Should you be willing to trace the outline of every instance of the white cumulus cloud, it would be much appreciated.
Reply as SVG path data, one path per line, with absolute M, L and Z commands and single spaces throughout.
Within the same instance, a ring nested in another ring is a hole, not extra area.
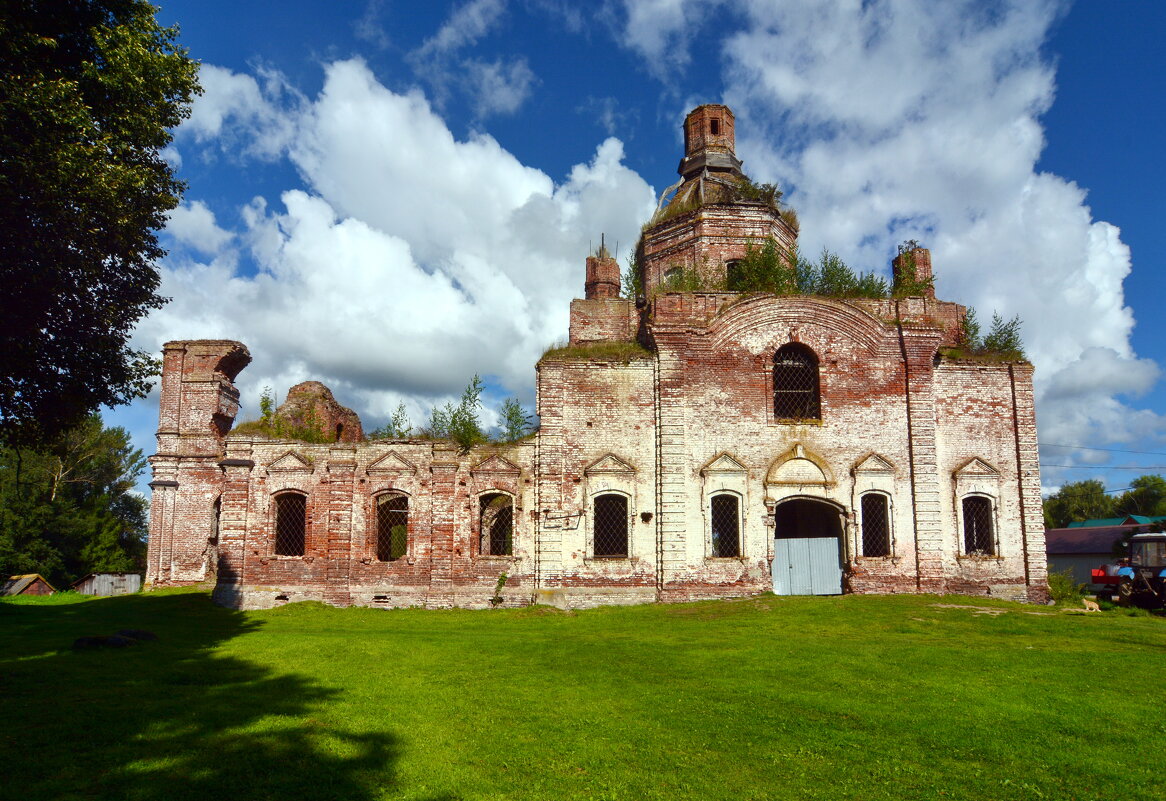
M 199 80 L 204 92 L 192 103 L 191 116 L 177 129 L 176 136 L 192 136 L 197 142 L 217 145 L 218 152 L 273 160 L 281 155 L 294 133 L 287 110 L 303 102 L 303 98 L 275 71 L 260 68 L 255 76 L 237 73 L 212 64 L 204 64 L 200 66 Z
M 646 55 L 669 53 L 674 64 L 686 62 L 693 42 L 721 49 L 726 102 L 737 112 L 738 153 L 754 178 L 779 181 L 800 215 L 803 248 L 812 254 L 827 246 L 860 270 L 885 269 L 896 243 L 915 238 L 931 248 L 940 296 L 976 307 L 985 325 L 994 313 L 1021 316 L 1027 353 L 1037 367 L 1038 413 L 1042 436 L 1059 443 L 1118 442 L 1166 434 L 1166 420 L 1149 411 L 1134 409 L 1125 398 L 1145 392 L 1158 376 L 1157 366 L 1132 354 L 1129 338 L 1135 319 L 1123 296 L 1122 281 L 1131 269 L 1130 253 L 1115 225 L 1093 219 L 1084 190 L 1069 180 L 1036 169 L 1045 138 L 1040 117 L 1055 100 L 1055 69 L 1040 51 L 1065 3 L 1054 0 L 934 3 L 929 0 L 820 0 L 805 2 L 731 0 L 720 9 L 742 23 L 722 31 L 712 24 L 693 28 L 708 6 L 693 0 L 625 0 L 629 24 L 622 43 Z
M 381 85 L 360 60 L 328 64 L 323 89 L 315 99 L 278 108 L 289 135 L 286 151 L 304 182 L 273 202 L 258 197 L 242 210 L 240 230 L 229 232 L 219 226 L 209 208 L 197 201 L 175 213 L 168 230 L 178 245 L 163 265 L 163 292 L 174 300 L 139 326 L 138 342 L 152 350 L 168 339 L 235 338 L 248 344 L 256 360 L 239 378 L 252 405 L 261 386 L 283 389 L 307 377 L 321 380 L 374 423 L 404 400 L 416 425 L 424 421 L 422 411 L 457 394 L 472 374 L 492 376 L 502 389 L 530 400 L 534 363 L 545 347 L 566 334 L 569 302 L 582 291 L 584 257 L 602 233 L 630 248 L 653 204 L 652 188 L 623 164 L 623 145 L 614 138 L 598 144 L 593 158 L 559 181 L 523 164 L 487 135 L 458 141 L 420 93 L 398 94 Z M 255 137 L 264 135 L 265 119 L 240 117 Z M 245 139 L 249 130 L 242 124 L 223 134 Z M 242 83 L 232 75 L 227 88 Z

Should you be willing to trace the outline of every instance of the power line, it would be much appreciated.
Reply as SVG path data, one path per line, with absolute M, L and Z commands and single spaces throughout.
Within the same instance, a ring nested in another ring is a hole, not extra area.
M 1145 451 L 1104 448 L 1083 446 L 1063 444 L 1040 442 L 1040 447 L 1056 447 L 1083 450 L 1124 453 L 1147 455 L 1159 455 L 1166 456 L 1166 452 L 1149 452 Z
M 1166 465 L 1119 466 L 1103 465 L 1066 465 L 1048 464 L 1042 463 L 1041 468 L 1083 469 L 1104 470 L 1140 470 L 1144 471 L 1153 470 L 1166 470 Z

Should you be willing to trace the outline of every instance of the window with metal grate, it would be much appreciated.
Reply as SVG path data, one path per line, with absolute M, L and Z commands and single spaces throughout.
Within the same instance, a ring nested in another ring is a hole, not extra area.
M 880 493 L 867 493 L 861 497 L 862 555 L 871 557 L 891 555 L 889 518 L 887 497 Z
M 740 557 L 740 522 L 738 497 L 730 494 L 717 494 L 712 497 L 710 505 L 711 533 L 712 556 L 719 558 Z
M 513 500 L 510 496 L 500 493 L 490 493 L 480 497 L 480 553 L 484 555 L 505 556 L 513 555 Z
M 628 520 L 627 497 L 612 493 L 597 496 L 594 500 L 594 557 L 609 558 L 628 557 Z
M 776 418 L 790 420 L 817 420 L 821 418 L 819 372 L 818 360 L 812 350 L 799 343 L 790 343 L 781 347 L 774 355 L 774 412 Z
M 292 492 L 278 494 L 275 498 L 275 554 L 283 556 L 305 556 L 306 535 L 306 499 L 303 495 Z
M 378 496 L 376 500 L 377 542 L 377 560 L 384 562 L 395 561 L 405 556 L 408 542 L 408 499 L 405 495 L 389 494 Z
M 995 556 L 995 548 L 992 515 L 992 504 L 989 498 L 981 496 L 964 497 L 962 504 L 965 554 Z

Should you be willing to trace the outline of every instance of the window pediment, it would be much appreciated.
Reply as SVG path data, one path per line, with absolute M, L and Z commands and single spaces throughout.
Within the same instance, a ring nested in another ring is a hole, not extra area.
M 393 451 L 390 452 L 381 457 L 368 466 L 366 472 L 371 474 L 378 473 L 402 473 L 415 474 L 417 470 L 416 466 Z
M 607 475 L 621 475 L 629 477 L 635 473 L 635 469 L 631 465 L 612 454 L 608 454 L 594 462 L 583 471 L 586 476 Z
M 854 466 L 853 471 L 856 474 L 895 474 L 895 468 L 893 464 L 883 457 L 875 453 L 871 453 Z
M 288 451 L 267 465 L 268 472 L 310 472 L 312 469 L 312 465 L 306 458 L 293 451 Z
M 699 473 L 704 476 L 708 476 L 712 474 L 743 474 L 747 473 L 747 469 L 736 459 L 728 453 L 722 453 L 702 467 Z
M 974 457 L 963 464 L 963 465 L 953 472 L 955 478 L 981 479 L 988 478 L 999 478 L 999 471 L 978 457 Z
M 471 468 L 471 474 L 488 473 L 497 473 L 517 475 L 521 472 L 520 468 L 512 462 L 499 455 L 495 454 L 490 456 Z

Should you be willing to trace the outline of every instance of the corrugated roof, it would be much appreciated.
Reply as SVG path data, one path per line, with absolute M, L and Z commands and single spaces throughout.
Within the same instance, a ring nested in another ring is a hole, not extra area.
M 1090 519 L 1083 521 L 1075 521 L 1068 524 L 1067 528 L 1088 528 L 1109 527 L 1123 525 L 1145 525 L 1153 523 L 1166 522 L 1166 516 L 1125 515 L 1121 517 L 1098 519 Z
M 1067 528 L 1085 528 L 1110 527 L 1122 525 L 1126 518 L 1124 517 L 1107 518 L 1103 519 L 1090 519 L 1083 521 L 1075 521 L 1068 524 Z
M 1125 520 L 1126 525 L 1134 523 L 1145 525 L 1166 521 L 1166 516 L 1154 516 L 1132 515 L 1128 515 Z

